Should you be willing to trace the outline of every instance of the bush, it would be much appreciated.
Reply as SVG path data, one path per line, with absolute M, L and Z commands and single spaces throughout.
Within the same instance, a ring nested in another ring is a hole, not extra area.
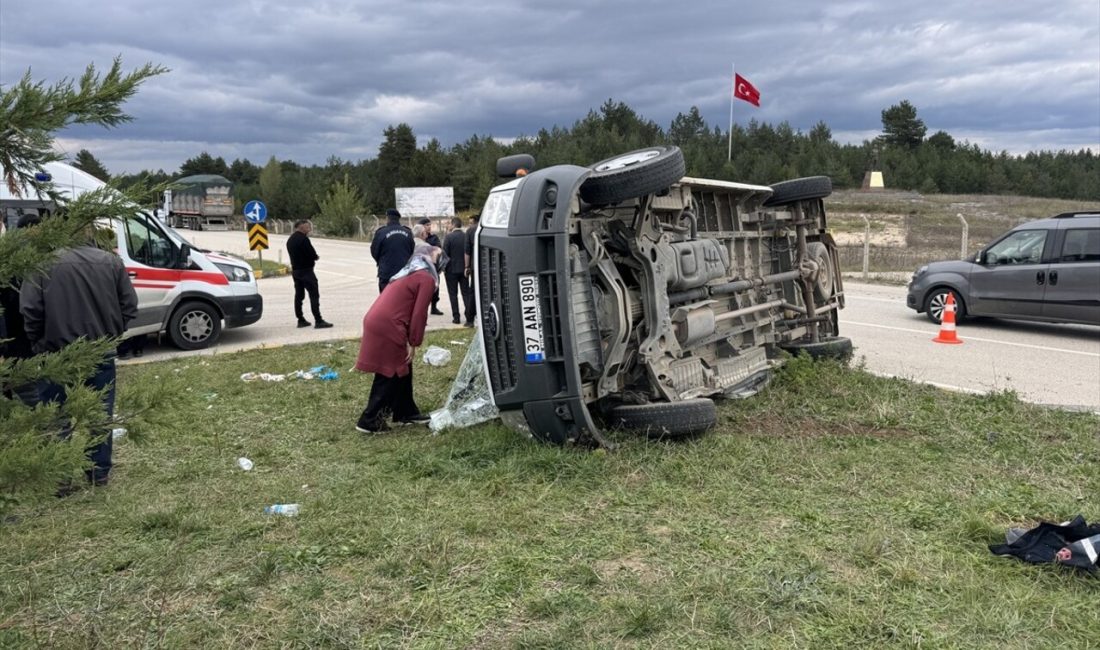
M 343 180 L 335 182 L 330 189 L 327 196 L 320 203 L 320 213 L 316 218 L 316 223 L 325 234 L 335 236 L 353 236 L 359 233 L 359 222 L 357 218 L 365 212 L 363 201 L 358 188 L 352 185 L 346 173 Z

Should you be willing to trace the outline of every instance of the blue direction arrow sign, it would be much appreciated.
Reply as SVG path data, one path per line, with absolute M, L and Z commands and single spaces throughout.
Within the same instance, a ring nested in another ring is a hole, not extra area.
M 244 207 L 243 212 L 247 222 L 255 224 L 265 222 L 267 215 L 267 209 L 263 202 L 256 200 L 251 200 Z

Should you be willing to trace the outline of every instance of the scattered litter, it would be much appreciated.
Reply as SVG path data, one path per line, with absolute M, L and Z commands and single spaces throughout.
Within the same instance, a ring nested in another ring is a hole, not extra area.
M 457 345 L 459 346 L 466 345 L 465 341 L 456 340 L 452 340 L 448 342 L 452 345 Z
M 318 379 L 324 381 L 330 381 L 338 379 L 338 373 L 328 366 L 323 365 L 304 370 L 297 370 L 288 374 L 277 374 L 248 372 L 241 375 L 240 379 L 247 382 L 256 381 L 281 382 L 285 381 L 289 377 L 290 379 L 307 380 Z M 218 395 L 214 393 L 207 395 L 207 400 L 211 400 Z
M 299 504 L 275 504 L 264 508 L 265 514 L 274 515 L 281 515 L 289 517 L 293 517 L 299 515 Z
M 431 413 L 430 430 L 436 433 L 449 428 L 462 428 L 488 421 L 498 416 L 499 412 L 491 398 L 491 393 L 485 377 L 481 346 L 474 345 L 467 348 L 467 353 L 460 367 L 444 407 Z
M 243 470 L 247 472 L 252 470 L 254 466 L 253 462 L 249 459 L 245 457 L 238 457 L 237 462 L 238 466 Z
M 447 349 L 432 345 L 428 347 L 423 356 L 424 363 L 434 366 L 443 366 L 449 363 L 451 359 L 451 352 Z
M 241 375 L 241 380 L 246 382 L 259 380 L 271 382 L 280 382 L 285 381 L 287 375 L 279 374 L 260 373 L 248 372 Z
M 1007 544 L 1001 545 L 989 545 L 990 551 L 997 555 L 1012 555 L 1023 561 L 1034 564 L 1053 563 L 1093 572 L 1098 571 L 1098 553 L 1100 553 L 1100 523 L 1088 525 L 1082 516 L 1078 515 L 1070 521 L 1059 524 L 1043 522 L 1031 530 L 1009 529 L 1006 535 Z
M 218 393 L 214 392 L 209 393 L 205 394 L 202 396 L 208 401 L 212 401 L 218 397 Z
M 115 440 L 122 438 L 127 434 L 127 429 L 122 427 L 117 427 L 112 430 L 112 439 Z

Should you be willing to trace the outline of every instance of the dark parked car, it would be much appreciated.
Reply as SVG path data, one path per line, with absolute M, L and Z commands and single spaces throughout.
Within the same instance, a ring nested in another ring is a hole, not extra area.
M 1100 325 L 1100 212 L 1067 213 L 1017 226 L 981 250 L 972 258 L 962 260 L 933 262 L 918 269 L 909 285 L 907 305 L 936 323 L 940 323 L 948 293 L 953 291 L 957 306 L 956 319 L 972 316 L 987 316 L 1000 318 Z
M 685 177 L 684 159 L 678 148 L 658 146 L 621 155 L 589 166 L 559 165 L 536 171 L 530 155 L 502 159 L 497 165 L 500 176 L 521 176 L 492 190 L 482 211 L 476 243 L 476 286 L 487 377 L 502 420 L 542 440 L 559 444 L 600 442 L 601 428 L 632 430 L 662 438 L 691 435 L 716 425 L 714 397 L 748 397 L 765 385 L 787 350 L 817 357 L 843 357 L 851 354 L 852 341 L 838 335 L 838 310 L 845 302 L 834 242 L 828 233 L 823 199 L 832 191 L 829 177 L 808 177 L 767 186 Z

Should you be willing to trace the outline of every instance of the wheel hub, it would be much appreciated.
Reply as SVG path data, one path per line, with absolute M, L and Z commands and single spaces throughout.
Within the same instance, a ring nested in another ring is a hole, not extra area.
M 184 315 L 180 322 L 180 331 L 184 338 L 193 343 L 201 342 L 210 336 L 213 329 L 213 324 L 208 314 L 201 311 L 192 311 Z
M 660 150 L 644 150 L 615 158 L 607 161 L 597 166 L 594 171 L 601 172 L 608 171 L 627 167 L 650 160 L 660 155 Z

